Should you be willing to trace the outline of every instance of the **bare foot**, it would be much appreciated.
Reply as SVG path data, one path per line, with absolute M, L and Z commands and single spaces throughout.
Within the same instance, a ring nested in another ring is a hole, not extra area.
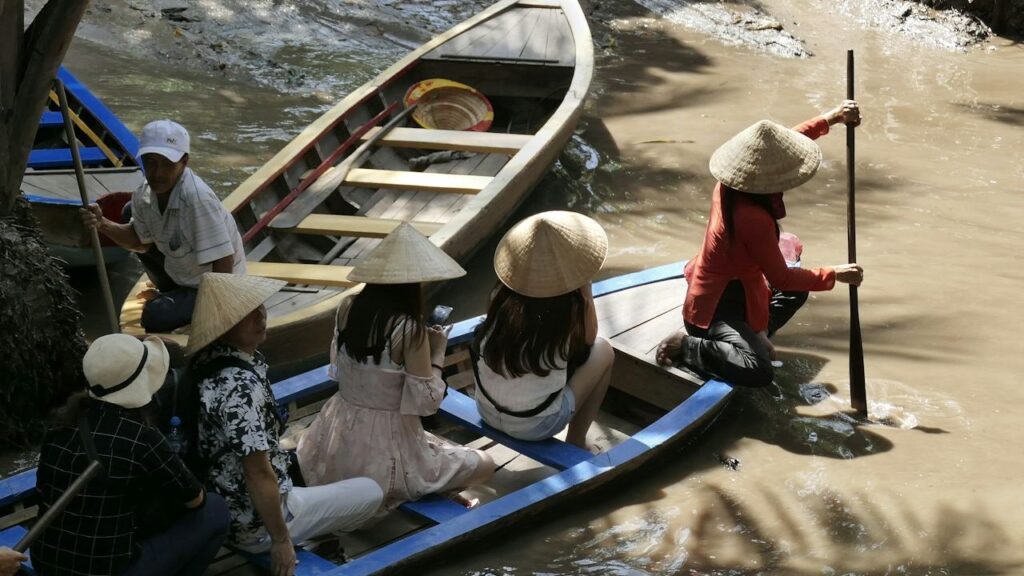
M 468 509 L 471 509 L 479 505 L 479 499 L 475 498 L 467 498 L 459 492 L 454 492 L 447 494 L 450 499 Z
M 671 334 L 663 339 L 656 350 L 656 360 L 659 365 L 666 366 L 672 366 L 677 360 L 682 350 L 682 346 L 688 334 L 681 330 Z

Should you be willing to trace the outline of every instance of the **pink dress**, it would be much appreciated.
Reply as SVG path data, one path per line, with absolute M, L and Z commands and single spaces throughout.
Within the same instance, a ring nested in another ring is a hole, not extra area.
M 385 495 L 384 510 L 391 509 L 406 501 L 415 500 L 425 495 L 463 487 L 479 464 L 479 456 L 470 449 L 445 442 L 423 429 L 420 417 L 436 413 L 442 401 L 445 385 L 440 377 L 425 378 L 412 375 L 391 360 L 390 350 L 386 346 L 379 364 L 374 364 L 371 356 L 365 364 L 351 358 L 343 348 L 333 355 L 332 374 L 339 383 L 339 390 L 327 402 L 311 426 L 306 431 L 298 444 L 298 457 L 305 481 L 312 487 L 355 477 L 370 477 L 380 485 Z

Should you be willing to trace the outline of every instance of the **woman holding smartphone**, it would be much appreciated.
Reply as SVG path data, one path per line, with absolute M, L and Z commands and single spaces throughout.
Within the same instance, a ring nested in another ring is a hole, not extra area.
M 493 292 L 485 321 L 477 329 L 474 345 L 477 385 L 476 404 L 485 423 L 523 441 L 549 439 L 568 425 L 566 441 L 586 449 L 586 433 L 595 418 L 610 381 L 614 354 L 609 342 L 597 337 L 598 325 L 590 283 L 603 264 L 608 246 L 606 234 L 597 222 L 581 214 L 555 210 L 529 217 L 512 228 L 499 243 L 493 262 L 500 282 Z
M 357 263 L 349 278 L 366 284 L 361 291 L 344 297 L 337 310 L 335 339 L 331 351 L 331 375 L 339 382 L 339 390 L 330 398 L 298 444 L 298 458 L 308 485 L 313 486 L 361 476 L 373 478 L 383 488 L 385 510 L 432 493 L 453 491 L 486 481 L 493 474 L 494 462 L 485 452 L 449 444 L 423 430 L 420 417 L 437 412 L 447 387 L 441 377 L 449 328 L 425 324 L 421 283 L 462 277 L 466 272 L 451 258 L 408 224 L 401 225 Z

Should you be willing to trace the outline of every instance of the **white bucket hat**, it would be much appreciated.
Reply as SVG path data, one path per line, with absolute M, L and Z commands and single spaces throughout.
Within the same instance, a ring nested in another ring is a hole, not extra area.
M 403 221 L 397 227 L 364 257 L 359 260 L 348 276 L 351 281 L 378 284 L 404 284 L 446 280 L 464 276 L 467 272 L 446 253 L 408 223 Z
M 143 127 L 140 140 L 140 147 L 137 154 L 139 158 L 146 154 L 158 154 L 173 162 L 177 162 L 190 151 L 190 138 L 186 129 L 176 122 L 169 120 L 158 120 L 148 123 Z
M 135 337 L 124 334 L 110 334 L 96 339 L 88 349 L 83 358 L 83 372 L 89 384 L 89 395 L 94 398 L 129 409 L 139 408 L 149 403 L 163 384 L 169 367 L 169 354 L 163 342 L 158 337 L 149 337 L 142 341 Z
M 734 189 L 751 194 L 769 194 L 783 192 L 807 182 L 814 176 L 821 162 L 822 156 L 821 150 L 813 140 L 796 131 L 767 120 L 762 120 L 745 129 L 718 148 L 711 157 L 709 168 L 713 176 L 722 183 Z
M 605 231 L 596 221 L 582 214 L 566 211 L 549 211 L 526 218 L 507 232 L 498 245 L 494 258 L 494 267 L 499 280 L 513 291 L 526 296 L 539 298 L 552 297 L 568 293 L 590 282 L 601 268 L 607 255 L 608 241 Z
M 209 272 L 203 274 L 199 286 L 192 318 L 189 340 L 186 347 L 186 355 L 192 355 L 219 338 L 286 285 L 284 281 L 254 276 Z

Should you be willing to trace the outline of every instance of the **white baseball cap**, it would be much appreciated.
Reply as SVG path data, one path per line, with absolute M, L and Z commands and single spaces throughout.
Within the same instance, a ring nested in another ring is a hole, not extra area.
M 163 156 L 172 162 L 178 162 L 184 154 L 189 153 L 190 143 L 189 134 L 183 126 L 171 120 L 158 120 L 146 124 L 143 128 L 140 140 L 140 146 L 137 157 L 152 153 Z

